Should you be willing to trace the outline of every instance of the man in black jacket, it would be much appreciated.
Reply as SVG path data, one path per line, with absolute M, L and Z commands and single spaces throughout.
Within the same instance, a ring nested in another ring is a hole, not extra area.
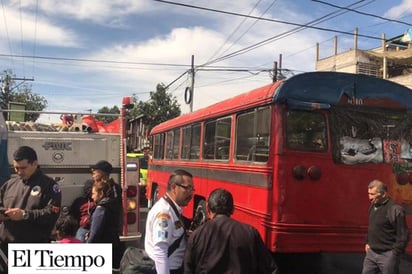
M 209 195 L 207 208 L 210 220 L 195 230 L 189 238 L 184 261 L 184 274 L 206 273 L 205 274 L 221 273 L 254 274 L 263 274 L 278 273 L 278 269 L 269 251 L 265 246 L 257 230 L 253 227 L 230 218 L 233 212 L 234 208 L 233 198 L 231 193 L 224 189 L 220 188 L 215 190 Z
M 407 225 L 404 208 L 398 205 L 388 196 L 386 184 L 378 180 L 373 180 L 368 187 L 368 194 L 371 205 L 369 212 L 369 224 L 365 248 L 366 254 L 363 265 L 363 270 L 362 274 L 395 274 L 399 273 L 400 256 L 404 253 L 409 240 L 409 231 Z
M 0 189 L 0 210 L 3 212 L 0 215 L 0 246 L 3 252 L 7 255 L 8 243 L 46 243 L 50 241 L 50 236 L 60 212 L 61 202 L 61 194 L 59 186 L 53 179 L 45 175 L 41 170 L 39 166 L 36 152 L 31 147 L 23 146 L 18 148 L 14 154 L 13 164 L 15 171 L 18 176 L 10 179 L 3 184 Z

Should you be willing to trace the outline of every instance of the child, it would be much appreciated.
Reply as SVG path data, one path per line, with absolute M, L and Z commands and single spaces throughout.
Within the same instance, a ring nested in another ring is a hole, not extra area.
M 61 215 L 57 221 L 56 224 L 56 236 L 58 241 L 56 242 L 61 243 L 81 243 L 81 240 L 75 238 L 76 232 L 79 227 L 79 223 L 77 221 L 73 216 L 69 215 Z

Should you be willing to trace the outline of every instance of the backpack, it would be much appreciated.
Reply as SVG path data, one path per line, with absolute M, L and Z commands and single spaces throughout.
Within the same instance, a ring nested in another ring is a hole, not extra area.
M 157 274 L 156 270 L 155 263 L 147 254 L 144 249 L 133 247 L 128 247 L 124 253 L 121 260 L 120 265 L 120 274 Z M 176 250 L 179 245 L 185 234 L 184 232 L 180 237 L 171 244 L 168 249 L 168 258 Z
M 128 247 L 124 253 L 120 263 L 120 274 L 157 274 L 156 270 L 155 263 L 147 254 L 144 249 L 133 247 Z M 186 233 L 185 232 L 169 246 L 168 251 L 168 257 L 178 248 L 182 240 Z M 179 213 L 176 207 L 173 203 L 167 196 L 162 197 L 170 204 L 175 212 L 175 214 L 181 218 Z M 184 224 L 183 220 L 181 219 L 182 223 Z
M 121 260 L 120 265 L 120 272 L 123 274 L 156 274 L 155 262 L 148 256 L 144 249 L 133 247 L 128 247 L 125 252 Z

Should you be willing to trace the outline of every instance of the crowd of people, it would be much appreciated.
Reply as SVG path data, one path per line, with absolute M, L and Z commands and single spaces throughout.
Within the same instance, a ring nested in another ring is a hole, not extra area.
M 119 273 L 123 249 L 120 244 L 123 211 L 120 186 L 110 176 L 112 165 L 103 159 L 91 167 L 92 179 L 85 182 L 83 195 L 74 201 L 68 213 L 61 213 L 61 192 L 58 184 L 42 172 L 39 165 L 36 152 L 29 146 L 21 146 L 13 155 L 13 166 L 17 176 L 5 182 L 0 188 L 0 262 L 8 253 L 8 243 L 47 243 L 54 239 L 59 243 L 112 243 L 113 273 Z M 177 170 L 170 175 L 167 185 L 167 192 L 150 210 L 147 217 L 144 242 L 144 247 L 147 254 L 154 262 L 157 274 L 232 273 L 240 274 L 267 273 L 279 273 L 279 269 L 257 230 L 253 227 L 230 218 L 235 209 L 233 195 L 224 188 L 213 189 L 208 198 L 207 205 L 208 221 L 192 232 L 189 228 L 189 221 L 182 216 L 182 208 L 192 200 L 195 189 L 192 174 L 184 170 Z M 362 274 L 396 274 L 399 270 L 400 257 L 404 253 L 409 241 L 409 233 L 404 209 L 389 197 L 386 184 L 378 180 L 373 180 L 368 187 L 368 194 L 371 205 L 369 211 L 369 223 L 365 246 L 365 255 Z M 7 273 L 4 264 L 0 264 L 0 272 Z

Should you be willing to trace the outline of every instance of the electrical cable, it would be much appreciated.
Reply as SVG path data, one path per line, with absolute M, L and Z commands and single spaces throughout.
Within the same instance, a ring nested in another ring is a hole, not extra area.
M 409 27 L 412 26 L 410 23 L 398 20 L 387 18 L 373 14 L 369 13 L 363 12 L 345 7 L 340 6 L 329 3 L 323 1 L 317 0 L 313 0 L 311 1 L 316 2 L 340 9 L 344 9 L 349 11 L 363 15 L 372 17 L 387 21 L 401 24 L 405 25 Z
M 242 14 L 234 12 L 220 10 L 203 7 L 186 4 L 178 3 L 169 1 L 161 0 L 151 0 L 153 1 L 174 5 L 181 6 L 189 8 L 198 9 L 213 12 L 225 14 L 229 15 L 245 17 L 253 19 L 260 19 L 258 20 L 290 25 L 302 27 L 305 27 L 322 31 L 333 32 L 339 33 L 352 36 L 353 34 L 352 32 L 342 31 L 337 29 L 318 27 L 312 26 L 308 26 L 304 24 L 296 23 L 282 20 L 266 18 L 260 18 L 256 16 Z M 381 40 L 381 37 L 369 36 L 371 35 L 358 34 L 358 37 L 362 37 L 377 40 Z
M 226 39 L 222 45 L 214 52 L 207 62 L 208 62 L 216 56 L 219 52 L 229 41 L 240 28 L 245 22 L 247 19 L 248 18 L 243 18 L 243 19 L 236 27 Z M 258 1 L 249 12 L 248 15 L 250 15 L 256 8 L 262 0 L 258 0 Z M 234 42 L 232 42 L 230 47 L 223 52 L 222 53 L 222 54 L 228 51 L 233 45 L 237 41 L 245 34 L 245 32 Z M 246 31 L 247 32 L 250 28 Z M 276 0 L 274 0 L 275 3 Z M 255 23 L 257 21 L 256 19 Z M 262 14 L 261 16 L 263 16 Z

